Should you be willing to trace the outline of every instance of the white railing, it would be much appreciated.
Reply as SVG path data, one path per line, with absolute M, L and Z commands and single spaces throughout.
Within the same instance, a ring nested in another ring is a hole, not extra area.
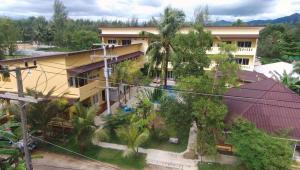
M 237 51 L 252 51 L 250 52 L 254 51 L 254 48 L 244 47 L 239 47 Z
M 241 47 L 239 47 L 236 52 L 233 52 L 233 54 L 240 55 L 255 55 L 255 48 Z M 207 54 L 219 54 L 220 52 L 220 47 L 211 47 L 211 49 L 206 51 Z

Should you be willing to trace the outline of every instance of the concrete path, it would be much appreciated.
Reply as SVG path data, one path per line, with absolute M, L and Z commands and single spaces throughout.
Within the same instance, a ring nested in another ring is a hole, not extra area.
M 94 161 L 85 159 L 81 159 L 76 157 L 74 157 L 67 155 L 58 154 L 50 152 L 39 151 L 34 154 L 39 155 L 40 155 L 44 158 L 40 158 L 34 159 L 32 161 L 34 170 L 120 170 L 120 168 L 114 165 L 109 164 L 100 162 L 101 161 Z
M 154 149 L 146 149 L 139 147 L 138 150 L 139 153 L 142 153 L 147 155 L 146 157 L 146 161 L 148 165 L 152 165 L 160 167 L 168 168 L 172 169 L 191 170 L 198 170 L 197 166 L 198 160 L 192 160 L 183 158 L 182 154 L 180 153 L 171 152 Z M 107 148 L 119 150 L 126 150 L 128 146 L 117 144 L 115 144 L 103 142 L 94 142 L 94 144 L 104 148 Z

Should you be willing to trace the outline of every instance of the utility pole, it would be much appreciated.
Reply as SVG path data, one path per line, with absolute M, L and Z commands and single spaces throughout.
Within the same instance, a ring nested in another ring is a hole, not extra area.
M 108 114 L 112 114 L 110 104 L 110 100 L 109 87 L 110 89 L 109 84 L 109 73 L 110 71 L 108 67 L 107 59 L 111 59 L 117 57 L 115 56 L 107 55 L 107 51 L 106 47 L 109 45 L 103 44 L 102 43 L 103 52 L 103 56 L 101 55 L 91 55 L 91 58 L 96 58 L 94 57 L 103 58 L 104 60 L 104 69 L 105 85 L 105 90 L 106 94 L 105 92 L 106 97 L 107 111 Z M 114 45 L 113 44 L 112 49 L 114 49 Z
M 27 67 L 23 68 L 17 67 L 14 69 L 10 70 L 6 69 L 8 70 L 4 70 L 8 72 L 10 72 L 14 71 L 16 75 L 17 84 L 18 94 L 18 98 L 17 98 L 14 96 L 6 94 L 2 95 L 0 95 L 1 98 L 14 100 L 18 100 L 19 102 L 21 114 L 21 123 L 23 139 L 23 143 L 25 158 L 26 170 L 31 170 L 33 169 L 31 159 L 30 153 L 28 147 L 28 139 L 27 124 L 27 120 L 26 113 L 23 109 L 24 105 L 25 105 L 25 101 L 30 101 L 34 103 L 36 103 L 39 101 L 35 99 L 35 100 L 29 97 L 25 97 L 24 94 L 23 87 L 23 83 L 21 71 L 22 70 L 34 68 L 36 68 L 36 63 L 34 60 L 34 64 L 35 66 L 28 67 L 28 63 L 26 61 L 25 66 Z M 1 66 L 0 71 L 4 71 L 2 67 Z
M 110 116 L 111 112 L 110 101 L 109 90 L 109 83 L 108 81 L 109 75 L 107 63 L 107 58 L 106 47 L 107 46 L 103 45 L 104 55 L 104 69 L 105 85 L 106 94 L 107 106 L 107 111 Z
M 24 151 L 25 155 L 26 169 L 29 170 L 33 170 L 32 165 L 30 153 L 29 151 L 27 142 L 28 142 L 27 122 L 27 120 L 26 112 L 24 112 L 23 108 L 26 102 L 20 101 L 19 101 L 20 108 L 21 112 L 21 122 L 23 138 Z M 18 94 L 19 97 L 24 97 L 23 86 L 21 71 L 21 70 L 18 66 L 15 70 L 17 82 Z

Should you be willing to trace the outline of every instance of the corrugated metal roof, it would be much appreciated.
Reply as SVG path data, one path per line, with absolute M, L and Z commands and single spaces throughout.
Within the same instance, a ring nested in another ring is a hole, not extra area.
M 229 115 L 227 116 L 226 121 L 228 123 L 239 117 L 243 117 L 254 123 L 257 127 L 262 129 L 270 133 L 275 133 L 281 130 L 287 129 L 291 130 L 289 134 L 291 138 L 300 139 L 300 96 L 299 96 L 279 82 L 269 78 L 253 83 L 243 85 L 239 88 L 233 88 L 228 91 L 225 95 L 244 97 L 248 99 L 243 99 L 226 98 L 224 99 L 225 103 L 228 107 L 229 111 Z M 255 98 L 251 99 L 248 98 Z
M 68 70 L 69 73 L 73 74 L 77 74 L 82 73 L 93 70 L 103 68 L 104 66 L 104 61 L 99 61 L 101 62 L 96 62 L 91 64 L 85 65 L 82 66 L 69 69 Z M 140 51 L 132 53 L 128 54 L 127 54 L 117 57 L 117 60 L 108 60 L 108 64 L 112 64 L 117 63 L 130 59 L 136 58 L 141 56 L 145 54 L 144 53 Z

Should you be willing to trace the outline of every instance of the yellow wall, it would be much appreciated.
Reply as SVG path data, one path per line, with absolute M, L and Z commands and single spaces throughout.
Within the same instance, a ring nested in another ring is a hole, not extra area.
M 60 96 L 64 94 L 64 97 L 73 98 L 78 98 L 82 101 L 99 92 L 101 93 L 101 87 L 104 87 L 104 82 L 99 81 L 95 81 L 79 88 L 69 87 L 68 80 L 67 69 L 85 65 L 95 62 L 103 59 L 97 58 L 92 61 L 90 56 L 94 54 L 94 52 L 88 51 L 76 53 L 68 53 L 54 56 L 31 58 L 30 60 L 37 60 L 37 68 L 29 70 L 23 70 L 22 73 L 24 90 L 28 88 L 43 92 L 44 94 L 48 93 L 51 89 L 56 88 L 52 96 Z M 124 46 L 115 48 L 112 53 L 118 56 L 127 54 L 139 51 L 141 52 L 142 44 L 133 44 L 135 45 Z M 12 76 L 10 76 L 11 80 L 10 82 L 4 82 L 2 78 L 0 80 L 0 91 L 7 92 L 17 92 L 17 85 L 15 77 L 15 73 L 11 72 Z M 0 61 L 0 64 L 7 65 L 12 69 L 17 66 L 24 67 L 24 62 L 20 60 L 7 60 L 5 61 Z M 104 81 L 103 74 L 103 70 L 99 68 L 100 79 Z M 103 50 L 96 52 L 96 54 L 103 54 Z M 33 65 L 33 62 L 28 62 L 30 66 Z

